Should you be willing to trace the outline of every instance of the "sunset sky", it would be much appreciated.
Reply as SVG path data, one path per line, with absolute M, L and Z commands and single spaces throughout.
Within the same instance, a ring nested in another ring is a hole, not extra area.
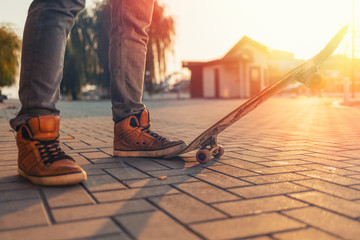
M 293 52 L 297 58 L 306 59 L 317 53 L 339 29 L 352 21 L 352 6 L 353 0 L 159 0 L 167 5 L 167 11 L 175 18 L 177 31 L 175 50 L 176 57 L 173 61 L 174 69 L 179 68 L 181 60 L 207 60 L 221 57 L 238 41 L 245 35 L 271 48 Z M 0 17 L 0 22 L 7 22 L 14 23 L 21 35 L 27 10 L 31 0 L 1 0 Z M 338 53 L 344 54 L 346 48 L 350 53 L 351 43 L 351 33 L 346 38 L 338 49 Z M 356 12 L 356 25 L 360 26 L 360 0 L 355 0 Z M 87 7 L 92 7 L 95 0 L 87 0 Z M 356 55 L 360 56 L 360 51 L 358 47 Z
M 272 48 L 294 52 L 298 58 L 308 58 L 318 51 L 338 29 L 352 21 L 352 0 L 159 0 L 167 5 L 168 13 L 174 16 L 177 24 L 176 54 L 178 58 L 190 60 L 194 59 L 205 60 L 219 57 L 226 53 L 241 37 L 245 35 Z M 14 22 L 21 34 L 27 10 L 31 0 L 1 0 L 0 17 L 0 22 Z M 360 0 L 355 0 L 356 8 L 356 24 L 360 25 Z M 96 0 L 87 0 L 87 7 L 91 7 Z

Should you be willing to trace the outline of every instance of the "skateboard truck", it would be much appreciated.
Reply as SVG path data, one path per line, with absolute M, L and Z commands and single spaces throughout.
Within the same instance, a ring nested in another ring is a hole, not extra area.
M 221 157 L 224 153 L 224 147 L 221 145 L 217 144 L 217 135 L 213 136 L 212 136 L 202 143 L 200 149 L 196 154 L 196 158 L 198 162 L 204 164 L 208 162 L 211 158 L 211 156 L 215 156 L 213 157 L 217 158 Z
M 326 80 L 325 78 L 320 72 L 318 68 L 318 66 L 314 66 L 314 67 L 307 70 L 307 72 L 302 72 L 298 78 L 296 80 L 302 83 L 309 88 L 315 90 L 320 90 L 324 88 L 326 84 Z

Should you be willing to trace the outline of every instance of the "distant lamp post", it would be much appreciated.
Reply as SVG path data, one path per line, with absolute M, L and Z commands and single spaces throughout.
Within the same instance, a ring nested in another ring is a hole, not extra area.
M 352 84 L 352 97 L 354 100 L 355 96 L 356 85 L 355 72 L 355 0 L 353 0 L 353 6 L 352 25 L 352 72 L 351 76 Z

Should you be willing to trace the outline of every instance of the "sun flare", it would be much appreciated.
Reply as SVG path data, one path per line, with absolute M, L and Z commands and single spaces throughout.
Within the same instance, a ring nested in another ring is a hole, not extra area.
M 306 59 L 311 57 L 322 48 L 331 37 L 342 27 L 352 22 L 352 0 L 270 0 L 254 0 L 250 1 L 240 0 L 199 0 L 195 1 L 189 0 L 178 1 L 174 0 L 164 0 L 169 6 L 169 11 L 175 15 L 178 26 L 178 50 L 179 56 L 188 59 L 206 60 L 221 57 L 237 42 L 245 35 L 269 47 L 295 53 L 295 57 Z M 345 39 L 338 49 L 336 53 L 344 54 L 351 44 L 351 34 L 350 30 Z M 356 11 L 355 15 L 360 16 L 360 0 L 355 0 Z M 355 25 L 360 25 L 358 16 Z

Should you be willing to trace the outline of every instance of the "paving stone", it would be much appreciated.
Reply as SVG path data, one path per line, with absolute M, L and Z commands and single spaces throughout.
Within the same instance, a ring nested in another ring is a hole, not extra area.
M 356 218 L 360 217 L 360 205 L 351 201 L 336 197 L 325 194 L 320 192 L 310 191 L 312 192 L 308 192 L 292 194 L 290 196 L 297 199 L 307 202 L 313 205 L 321 207 L 338 213 L 348 216 L 352 218 Z
M 89 160 L 103 158 L 107 158 L 111 157 L 107 154 L 101 151 L 95 151 L 93 152 L 82 152 L 81 155 L 82 155 L 87 159 L 91 159 Z
M 360 172 L 360 166 L 357 166 L 353 167 L 348 167 L 345 169 L 352 171 Z
M 0 231 L 35 226 L 48 225 L 50 222 L 44 207 L 40 199 L 36 198 L 37 199 L 32 199 L 17 201 L 0 202 Z
M 256 184 L 262 184 L 271 183 L 284 182 L 296 180 L 305 179 L 309 178 L 309 177 L 293 173 L 283 173 L 279 174 L 275 174 L 258 176 L 250 177 L 244 177 L 240 179 Z
M 249 150 L 258 152 L 263 153 L 267 153 L 269 155 L 271 154 L 275 154 L 279 152 L 279 151 L 272 148 L 267 148 L 263 146 L 265 145 L 261 145 L 251 144 L 246 148 Z
M 192 175 L 195 177 L 212 184 L 218 186 L 222 188 L 227 188 L 243 186 L 252 185 L 247 182 L 245 182 L 241 180 L 219 173 L 200 173 L 202 174 Z
M 18 167 L 17 164 L 13 164 L 9 165 L 5 165 L 1 166 L 1 171 L 12 171 L 17 170 Z
M 331 160 L 318 157 L 306 156 L 305 156 L 301 159 L 310 162 L 321 164 L 325 164 L 329 166 L 336 167 L 350 167 L 355 166 L 352 164 L 340 161 Z M 344 160 L 347 159 L 346 157 Z
M 334 167 L 330 166 L 328 166 L 320 164 L 309 164 L 307 165 L 302 165 L 302 167 L 312 170 L 317 170 L 325 172 L 339 175 L 344 176 L 352 175 L 357 174 L 359 173 L 357 172 L 348 170 Z M 349 176 L 352 177 L 354 176 Z
M 112 146 L 110 147 L 98 148 L 98 149 L 107 154 L 111 156 L 113 155 L 113 148 Z M 105 137 L 100 139 L 102 139 L 102 140 L 106 142 L 111 142 L 111 144 L 113 140 L 112 136 L 111 138 L 107 137 L 107 138 Z
M 18 156 L 18 152 L 16 151 L 8 151 L 7 147 L 6 149 L 5 147 L 3 151 L 2 149 L 2 155 L 0 157 L 0 161 L 17 161 Z M 3 144 L 3 142 L 0 143 L 1 144 Z M 13 141 L 12 139 L 11 141 Z
M 354 185 L 350 186 L 351 188 L 358 189 L 360 190 L 360 184 L 358 185 Z
M 346 157 L 341 157 L 331 154 L 326 154 L 317 153 L 313 154 L 307 154 L 310 156 L 317 158 L 323 158 L 339 161 L 347 160 L 350 158 Z
M 239 197 L 235 196 L 235 195 L 221 189 L 213 186 L 207 183 L 201 182 L 196 182 L 192 183 L 186 183 L 177 185 L 176 187 L 185 192 L 207 203 L 211 203 L 227 201 L 239 199 Z
M 303 159 L 304 154 L 288 154 L 288 152 L 283 153 L 282 151 L 282 154 L 276 154 L 278 155 L 273 154 L 269 154 L 266 158 L 271 160 L 274 161 L 285 161 L 283 162 L 294 160 L 298 160 Z
M 10 160 L 0 160 L 0 166 L 15 165 L 17 165 L 17 160 L 16 159 L 12 159 Z
M 192 157 L 188 158 L 184 158 L 187 160 L 171 160 L 155 159 L 154 161 L 169 168 L 174 169 L 185 169 L 193 167 L 198 167 L 199 165 L 199 163 Z M 202 166 L 206 166 L 208 164 L 206 164 Z M 153 171 L 158 170 L 160 169 L 156 169 Z
M 258 173 L 251 171 L 249 171 L 232 166 L 228 165 L 218 165 L 216 166 L 209 166 L 208 168 L 215 171 L 220 172 L 224 174 L 229 175 L 235 177 L 254 176 L 260 175 Z M 258 170 L 253 170 L 256 171 Z
M 90 176 L 89 175 L 87 181 L 83 183 L 89 191 L 93 192 L 96 191 L 112 190 L 123 189 L 127 189 L 127 187 L 112 177 L 108 175 L 104 174 L 100 175 Z
M 279 233 L 275 234 L 274 235 L 275 238 L 281 240 L 296 240 L 300 239 L 305 240 L 310 240 L 314 239 L 319 240 L 340 240 L 340 238 L 334 236 L 319 230 L 312 228 L 306 228 L 308 229 L 304 229 L 293 231 L 283 233 Z
M 168 168 L 155 162 L 156 161 L 152 161 L 149 159 L 144 159 L 135 158 L 131 159 L 125 160 L 126 163 L 140 170 L 144 171 L 161 170 L 168 169 Z
M 262 158 L 271 155 L 268 153 L 264 153 L 256 151 L 248 150 L 244 151 L 241 151 L 241 154 L 250 156 L 258 158 Z
M 295 181 L 296 184 L 299 184 L 306 187 L 323 192 L 346 199 L 351 200 L 360 199 L 360 191 L 355 190 L 350 188 L 327 182 L 322 180 L 316 179 L 313 179 L 309 180 Z
M 70 143 L 62 143 L 71 149 L 77 149 L 75 150 L 84 149 L 88 149 L 93 148 L 93 147 L 83 142 L 70 142 L 72 143 L 68 142 Z
M 355 164 L 356 165 L 360 164 L 359 163 L 359 160 L 355 160 L 360 156 L 360 154 L 359 150 L 343 150 L 338 152 L 339 156 L 347 157 L 351 160 L 345 160 L 346 162 Z
M 110 233 L 110 234 L 94 236 L 95 237 L 88 238 L 86 239 L 95 240 L 120 240 L 118 239 L 124 240 L 122 239 L 126 240 L 130 240 L 131 238 L 126 235 L 123 234 L 125 233 Z
M 62 150 L 64 151 L 75 160 L 77 164 L 83 167 L 87 165 L 91 164 L 91 162 L 85 158 L 85 157 L 78 153 L 71 153 L 65 149 Z
M 124 163 L 125 162 L 119 161 L 117 162 L 108 162 L 100 163 L 90 164 L 82 166 L 84 170 L 88 171 L 89 170 L 93 170 L 97 169 L 104 170 L 102 169 L 108 170 L 106 169 L 121 168 L 125 168 L 130 167 Z M 103 171 L 102 174 L 104 173 Z
M 4 191 L 13 190 L 19 190 L 24 189 L 22 190 L 31 189 L 38 188 L 38 187 L 32 184 L 28 181 L 21 178 L 22 181 L 16 182 L 9 182 L 1 183 L 0 181 L 0 193 Z
M 13 151 L 17 150 L 17 147 L 15 141 L 14 142 L 10 141 L 12 142 L 2 142 L 1 146 L 0 147 L 1 150 L 5 149 L 4 150 L 15 152 Z
M 142 172 L 131 167 L 122 167 L 120 168 L 116 168 L 106 169 L 106 171 L 118 179 L 122 181 L 134 179 L 140 179 L 149 178 L 149 175 L 146 174 Z
M 162 185 L 166 185 L 173 184 L 175 185 L 183 183 L 192 182 L 196 182 L 200 180 L 196 179 L 186 175 L 183 175 L 179 176 L 170 176 L 165 179 L 151 178 L 135 180 L 127 180 L 123 182 L 128 186 L 132 188 L 147 187 L 157 186 Z
M 136 199 L 157 196 L 163 196 L 163 195 L 179 193 L 179 191 L 169 186 L 165 185 L 163 186 L 157 186 L 146 188 L 140 189 L 142 188 L 133 189 L 121 190 L 98 192 L 93 193 L 93 196 L 100 202 L 107 202 L 125 200 L 132 199 Z
M 26 189 L 24 190 L 18 190 L 10 191 L 0 192 L 0 202 L 3 201 L 14 201 L 18 200 L 35 199 L 40 199 L 40 195 L 38 190 L 36 189 Z
M 90 139 L 88 137 L 87 139 L 83 138 L 80 139 L 86 139 L 82 141 L 85 141 L 83 142 L 89 145 L 97 148 L 102 147 L 106 147 L 108 144 L 105 142 L 98 139 L 96 138 L 99 138 L 99 135 L 92 135 Z
M 224 155 L 224 156 L 237 159 L 244 160 L 252 162 L 260 162 L 264 161 L 264 158 L 252 156 L 246 155 L 241 153 L 233 152 L 228 152 L 226 151 Z
M 172 195 L 160 197 L 150 198 L 150 202 L 151 201 L 165 211 L 180 221 L 184 223 L 188 223 L 213 220 L 227 217 L 226 215 L 195 199 L 187 195 L 183 194 L 175 194 L 177 195 Z
M 213 205 L 214 207 L 221 210 L 221 211 L 225 212 L 231 216 L 239 216 L 255 214 L 260 214 L 266 212 L 274 212 L 282 210 L 290 209 L 308 206 L 308 205 L 299 201 L 294 200 L 284 196 L 274 196 L 272 197 L 258 198 L 256 199 L 244 200 L 214 204 Z
M 331 212 L 320 209 L 316 207 L 307 207 L 307 208 L 285 211 L 284 214 L 313 226 L 322 230 L 328 232 L 345 239 L 357 239 L 360 235 L 360 222 L 355 220 L 350 219 Z
M 350 175 L 347 177 L 351 178 L 360 179 L 360 174 L 356 175 Z
M 1 171 L 0 169 L 0 183 L 4 183 L 17 182 L 25 181 L 25 179 L 20 176 L 19 175 L 17 169 L 16 170 L 14 169 L 15 170 L 5 171 Z M 0 168 L 1 170 L 1 165 Z
M 262 165 L 257 164 L 241 160 L 236 159 L 232 159 L 230 160 L 224 160 L 223 163 L 233 166 L 241 168 L 247 170 L 251 170 L 265 167 Z
M 269 155 L 272 157 L 274 156 L 279 157 L 285 157 L 282 159 L 288 158 L 289 160 L 289 156 L 295 156 L 293 155 L 299 156 L 306 155 L 304 154 L 309 154 L 310 152 L 301 148 L 295 147 L 297 148 L 291 147 L 273 147 L 274 149 L 280 151 Z
M 299 145 L 294 142 L 291 143 L 289 142 L 282 146 L 276 146 L 273 148 L 281 152 L 277 153 L 280 155 L 286 154 L 285 155 L 289 152 L 291 152 L 290 153 L 299 151 L 304 151 L 305 144 L 299 144 Z M 302 152 L 300 153 L 298 153 L 298 155 L 302 155 Z M 290 155 L 297 155 L 295 154 L 287 154 Z
M 224 239 L 245 238 L 253 236 L 262 235 L 283 231 L 294 229 L 302 228 L 306 225 L 281 215 L 277 213 L 270 213 L 268 214 L 264 214 L 252 216 L 215 221 L 204 223 L 195 224 L 189 225 L 192 229 L 200 234 L 207 239 Z
M 139 212 L 154 210 L 154 207 L 144 200 L 140 199 L 140 200 L 123 201 L 119 202 L 107 203 L 74 207 L 56 209 L 52 211 L 54 218 L 57 223 L 62 222 L 91 219 L 92 218 L 96 218 L 107 217 Z
M 303 171 L 298 173 L 309 177 L 316 178 L 339 184 L 342 185 L 348 185 L 359 184 L 360 182 L 360 180 L 355 179 L 337 175 L 337 174 L 326 173 L 321 171 L 314 170 L 312 171 Z
M 273 238 L 266 236 L 261 236 L 261 237 L 247 238 L 245 239 L 252 240 L 273 240 Z
M 294 159 L 292 160 L 275 161 L 258 162 L 261 164 L 265 166 L 272 167 L 284 166 L 295 165 L 307 164 L 310 162 L 299 160 Z
M 89 160 L 90 161 L 95 164 L 108 164 L 113 163 L 115 164 L 121 161 L 119 157 L 108 156 L 108 157 L 101 158 L 97 158 Z
M 280 183 L 276 183 L 260 185 L 250 186 L 245 186 L 245 187 L 229 189 L 229 191 L 230 191 L 245 198 L 252 198 L 269 196 L 276 195 L 285 194 L 289 193 L 300 192 L 308 190 L 308 188 L 304 187 L 288 182 L 284 182 Z
M 84 189 L 79 185 L 73 185 L 75 186 L 57 187 L 59 188 L 48 187 L 44 187 L 42 190 L 44 193 L 46 197 L 48 203 L 51 208 L 70 206 L 79 205 L 90 204 L 94 204 L 95 202 Z
M 262 174 L 267 174 L 284 173 L 289 173 L 291 172 L 304 171 L 309 169 L 303 167 L 303 165 L 301 166 L 297 166 L 291 165 L 289 166 L 284 166 L 267 168 L 263 168 L 254 170 L 256 172 Z
M 175 176 L 193 174 L 198 174 L 210 172 L 214 172 L 213 171 L 206 169 L 202 166 L 200 165 L 195 166 L 190 168 L 176 169 L 157 170 L 155 171 L 148 171 L 147 173 L 151 175 L 152 177 L 167 176 Z
M 143 240 L 148 239 L 178 239 L 180 240 L 185 239 L 201 239 L 194 234 L 190 232 L 183 226 L 179 224 L 169 217 L 163 213 L 159 211 L 152 212 L 142 213 L 116 217 L 116 220 L 120 222 L 131 234 L 135 239 Z
M 73 222 L 69 223 L 59 224 L 43 227 L 29 228 L 22 229 L 15 231 L 11 231 L 1 232 L 1 236 L 2 240 L 13 239 L 25 239 L 30 236 L 36 239 L 88 239 L 92 237 L 100 236 L 108 234 L 116 234 L 120 237 L 117 239 L 122 239 L 126 240 L 130 238 L 121 230 L 109 219 L 95 219 L 97 220 L 82 221 L 74 223 Z

